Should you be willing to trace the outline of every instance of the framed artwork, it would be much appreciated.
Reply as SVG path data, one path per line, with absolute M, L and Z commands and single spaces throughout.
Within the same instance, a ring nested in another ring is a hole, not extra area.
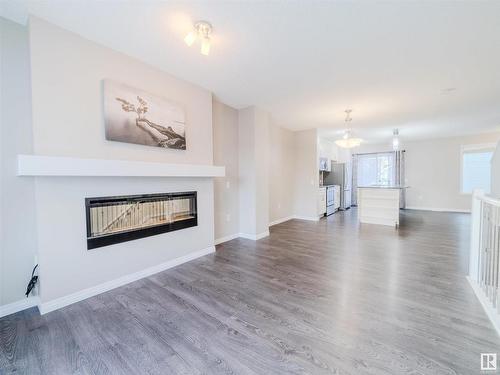
M 185 126 L 185 115 L 183 109 L 177 104 L 135 88 L 108 80 L 104 80 L 103 87 L 105 134 L 107 140 L 166 148 L 186 150 Z

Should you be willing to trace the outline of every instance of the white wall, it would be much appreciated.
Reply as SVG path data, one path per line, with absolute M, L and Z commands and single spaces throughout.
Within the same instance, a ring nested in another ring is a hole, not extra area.
M 249 107 L 244 109 L 239 110 L 238 117 L 239 184 L 239 219 L 240 233 L 247 236 L 258 236 L 264 234 L 268 231 L 269 219 L 269 181 L 268 177 L 269 169 L 269 114 L 261 109 L 254 107 Z
M 495 152 L 492 159 L 491 166 L 491 195 L 496 196 L 494 197 L 500 198 L 500 142 L 498 142 Z
M 294 194 L 294 214 L 300 217 L 311 219 L 318 217 L 317 212 L 317 202 L 319 183 L 318 148 L 317 133 L 316 129 L 307 130 L 294 132 L 295 163 Z
M 214 98 L 212 107 L 213 111 L 213 141 L 214 163 L 217 165 L 222 165 L 226 167 L 226 176 L 222 178 L 215 178 L 214 183 L 215 228 L 215 240 L 226 238 L 225 237 L 237 235 L 239 232 L 239 227 L 238 162 L 239 158 L 238 153 L 238 111 L 220 102 Z
M 269 219 L 271 223 L 294 215 L 294 192 L 296 160 L 294 137 L 294 133 L 287 129 L 271 124 L 269 131 L 269 195 Z
M 213 164 L 212 136 L 212 94 L 206 90 L 176 78 L 129 57 L 89 41 L 37 19 L 30 19 L 34 152 L 46 155 L 202 164 Z M 36 206 L 40 276 L 40 298 L 43 305 L 51 304 L 54 300 L 128 275 L 211 247 L 214 242 L 213 179 L 187 178 L 56 178 L 41 177 L 36 179 Z M 86 247 L 84 197 L 151 193 L 194 190 L 198 192 L 199 226 L 88 251 Z M 186 116 L 187 151 L 174 150 L 105 141 L 104 136 L 101 83 L 104 78 L 112 79 L 184 105 Z
M 461 147 L 465 145 L 480 144 L 496 142 L 500 139 L 500 134 L 486 134 L 463 137 L 458 137 L 406 142 L 402 141 L 401 148 L 406 150 L 406 182 L 410 187 L 407 191 L 407 208 L 413 208 L 458 211 L 469 211 L 471 204 L 471 194 L 461 194 L 460 188 L 461 182 Z M 392 150 L 389 142 L 385 144 L 363 144 L 356 152 L 375 152 Z
M 262 181 L 260 195 L 268 195 L 268 220 L 272 222 L 293 216 L 294 212 L 293 200 L 295 168 L 295 157 L 294 136 L 293 132 L 275 125 L 269 121 L 268 128 L 269 134 L 268 138 L 269 152 L 267 159 L 261 152 L 263 145 L 262 141 L 263 136 L 255 136 L 255 108 L 248 108 L 238 111 L 214 99 L 213 102 L 214 164 L 226 166 L 226 177 L 215 179 L 214 186 L 215 202 L 215 241 L 233 237 L 250 229 L 257 233 L 256 218 L 252 216 L 255 212 L 247 210 L 254 204 L 249 202 L 258 195 L 254 184 L 258 177 Z M 257 170 L 257 159 L 253 157 L 256 146 L 260 157 L 260 166 L 264 165 L 263 173 L 267 172 L 267 190 L 265 186 L 265 179 L 246 172 Z M 243 138 L 239 147 L 239 116 L 241 117 Z M 239 189 L 241 189 L 244 209 L 240 211 L 239 200 Z M 243 223 L 240 231 L 239 218 L 241 211 Z M 240 163 L 245 172 L 238 176 Z M 239 155 L 239 150 L 246 150 L 241 152 L 241 163 Z M 255 222 L 255 226 L 245 230 Z M 240 176 L 243 183 L 239 183 Z M 264 225 L 263 231 L 267 230 Z
M 20 178 L 16 176 L 17 170 L 17 162 L 16 157 L 18 153 L 32 153 L 30 74 L 29 51 L 29 37 L 27 28 L 0 18 L 0 49 L 1 53 L 0 64 L 1 68 L 0 81 L 1 98 L 0 103 L 1 138 L 0 161 L 1 165 L 0 202 L 1 207 L 0 226 L 0 306 L 16 302 L 25 299 L 24 292 L 31 276 L 31 271 L 34 265 L 36 250 L 36 240 L 34 205 L 34 180 L 27 178 Z
M 342 163 L 351 161 L 352 151 L 351 149 L 342 148 L 337 146 L 334 141 L 323 137 L 318 137 L 318 153 L 320 157 L 327 157 L 336 162 Z
M 269 171 L 269 140 L 270 118 L 269 113 L 256 107 L 255 110 L 255 149 L 256 171 L 256 195 L 257 213 L 256 234 L 263 234 L 268 232 L 269 226 Z
M 2 138 L 3 130 L 3 86 L 4 88 L 3 70 L 4 44 L 3 40 L 5 32 L 4 19 L 0 17 L 0 167 L 1 165 L 0 172 L 0 307 L 2 306 L 3 302 L 4 289 L 3 286 L 4 285 L 3 276 L 5 272 L 4 269 L 4 263 L 3 226 L 3 214 L 1 214 L 3 211 L 3 183 L 4 179 L 3 174 L 3 157 L 2 153 L 3 147 L 3 136 Z
M 176 163 L 211 164 L 213 159 L 212 144 L 212 97 L 210 92 L 192 84 L 181 80 L 132 58 L 94 43 L 36 18 L 30 18 L 30 28 L 32 69 L 34 150 L 37 154 L 61 156 L 75 156 L 93 158 L 156 161 Z M 102 79 L 110 79 L 135 87 L 180 104 L 185 109 L 187 150 L 183 151 L 114 142 L 105 140 L 102 107 Z
M 352 153 L 353 153 L 352 149 L 349 149 L 337 147 L 337 160 L 339 163 L 343 163 L 352 161 Z
M 37 205 L 38 240 L 41 285 L 40 290 L 42 306 L 56 299 L 70 295 L 175 259 L 209 247 L 213 244 L 213 185 L 211 179 L 197 178 L 84 178 L 62 177 L 58 178 L 45 177 L 38 178 L 36 191 Z M 86 233 L 84 197 L 140 194 L 156 192 L 187 191 L 198 191 L 198 226 L 145 238 L 90 250 L 86 249 Z
M 254 112 L 252 108 L 246 108 L 238 111 L 238 149 L 239 155 L 238 159 L 239 163 L 238 167 L 239 175 L 238 179 L 239 183 L 239 228 L 240 232 L 251 233 L 256 234 L 256 196 L 255 192 L 256 188 L 256 177 L 255 172 L 256 164 L 254 156 L 255 152 L 254 145 L 255 145 L 254 116 Z

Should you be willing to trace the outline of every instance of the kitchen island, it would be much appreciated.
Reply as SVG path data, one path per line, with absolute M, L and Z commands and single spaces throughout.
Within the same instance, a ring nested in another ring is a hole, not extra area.
M 400 197 L 406 186 L 364 186 L 358 187 L 358 218 L 361 223 L 365 223 L 385 225 L 398 227 L 399 225 Z

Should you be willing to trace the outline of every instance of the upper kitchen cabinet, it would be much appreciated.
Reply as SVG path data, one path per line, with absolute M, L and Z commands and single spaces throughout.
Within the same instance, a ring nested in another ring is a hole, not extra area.
M 322 158 L 326 158 L 333 162 L 337 162 L 338 160 L 338 149 L 336 145 L 331 141 L 325 138 L 319 137 L 318 138 L 318 143 L 319 157 Z

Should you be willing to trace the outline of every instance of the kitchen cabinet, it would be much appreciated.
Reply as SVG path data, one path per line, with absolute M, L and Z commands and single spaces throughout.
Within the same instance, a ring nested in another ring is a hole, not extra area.
M 372 186 L 368 187 L 358 187 L 358 218 L 361 223 L 365 223 L 385 225 L 399 227 L 400 203 L 400 197 L 402 190 L 407 188 L 404 186 Z
M 340 186 L 337 186 L 334 191 L 334 211 L 338 211 L 340 208 Z
M 317 210 L 318 216 L 322 216 L 326 214 L 326 188 L 320 188 L 318 189 L 317 206 Z
M 330 162 L 337 162 L 339 159 L 339 152 L 338 148 L 333 141 L 323 138 L 319 137 L 318 140 L 318 152 L 319 158 L 325 158 L 329 159 Z

